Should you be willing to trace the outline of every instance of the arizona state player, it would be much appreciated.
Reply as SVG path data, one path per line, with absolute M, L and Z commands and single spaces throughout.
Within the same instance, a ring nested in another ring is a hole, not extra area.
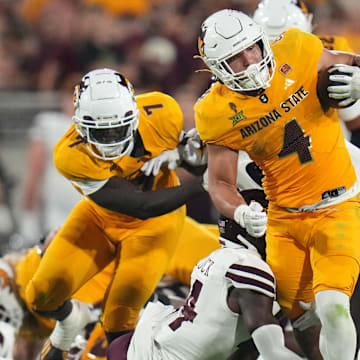
M 298 301 L 315 301 L 322 326 L 323 340 L 320 351 L 326 359 L 354 359 L 357 335 L 349 311 L 349 299 L 353 292 L 359 272 L 360 250 L 357 239 L 360 229 L 358 185 L 355 171 L 345 145 L 340 124 L 333 109 L 324 112 L 321 99 L 317 96 L 318 71 L 336 64 L 345 64 L 334 67 L 347 75 L 332 75 L 330 79 L 342 83 L 329 88 L 329 96 L 338 100 L 340 106 L 349 105 L 360 98 L 360 58 L 348 53 L 332 53 L 325 49 L 318 37 L 293 28 L 289 29 L 270 45 L 261 27 L 240 11 L 222 10 L 212 15 L 203 24 L 199 45 L 200 57 L 219 80 L 195 105 L 196 126 L 201 137 L 208 145 L 209 159 L 209 192 L 218 210 L 241 225 L 247 222 L 247 230 L 258 236 L 265 232 L 267 224 L 261 209 L 250 208 L 236 192 L 236 163 L 238 150 L 245 150 L 264 173 L 263 187 L 269 201 L 267 231 L 267 260 L 277 279 L 278 301 L 289 317 L 294 319 L 303 313 Z M 347 315 L 346 320 L 336 312 L 340 306 Z
M 111 69 L 99 69 L 86 74 L 76 89 L 74 101 L 75 109 L 74 124 L 54 148 L 54 161 L 56 168 L 85 196 L 75 207 L 47 250 L 36 273 L 29 283 L 26 293 L 27 302 L 41 315 L 52 317 L 58 321 L 50 339 L 50 346 L 43 352 L 42 359 L 59 359 L 68 350 L 75 335 L 89 320 L 89 312 L 86 304 L 69 300 L 72 295 L 86 282 L 115 260 L 116 264 L 112 280 L 106 292 L 103 308 L 102 323 L 109 342 L 118 336 L 134 328 L 140 310 L 155 288 L 175 251 L 185 216 L 185 208 L 181 206 L 190 198 L 204 191 L 199 177 L 180 186 L 174 170 L 162 169 L 156 177 L 145 177 L 140 170 L 145 161 L 177 146 L 183 123 L 182 113 L 174 99 L 167 95 L 157 92 L 140 95 L 135 99 L 131 84 L 121 75 Z
M 290 28 L 294 27 L 306 32 L 312 32 L 313 27 L 312 23 L 313 15 L 308 10 L 304 2 L 300 0 L 261 0 L 254 13 L 253 18 L 256 22 L 262 25 L 270 41 L 274 40 L 283 32 Z M 338 109 L 339 118 L 344 121 L 345 126 L 351 133 L 351 142 L 360 148 L 360 101 L 357 101 L 355 104 L 349 107 Z M 322 42 L 324 47 L 330 50 L 340 51 L 353 52 L 346 38 L 338 36 L 320 34 L 318 36 Z

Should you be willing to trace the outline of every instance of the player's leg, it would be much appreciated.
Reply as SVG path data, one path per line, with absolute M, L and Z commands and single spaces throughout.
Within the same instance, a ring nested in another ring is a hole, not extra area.
M 26 301 L 32 309 L 43 316 L 51 317 L 57 320 L 55 328 L 50 338 L 51 344 L 48 348 L 49 352 L 44 351 L 43 358 L 46 359 L 47 353 L 53 351 L 52 346 L 63 351 L 68 351 L 74 337 L 81 327 L 91 320 L 88 305 L 76 300 L 69 300 L 73 293 L 111 261 L 115 253 L 112 245 L 99 229 L 96 218 L 85 201 L 81 201 L 75 208 L 46 251 L 35 274 L 28 284 L 26 291 Z
M 266 238 L 267 247 L 266 245 L 267 261 L 275 275 L 277 290 L 277 299 L 283 311 L 292 321 L 304 314 L 304 309 L 301 308 L 299 301 L 310 302 L 314 300 L 312 285 L 312 272 L 310 260 L 310 255 L 306 248 L 298 243 L 294 237 L 289 237 L 290 226 L 292 228 L 300 227 L 294 231 L 300 233 L 305 232 L 305 225 L 302 221 L 300 214 L 287 213 L 274 207 L 269 214 L 268 227 Z M 316 336 L 308 337 L 309 331 L 299 332 L 295 331 L 296 339 L 309 360 L 315 360 L 322 359 L 318 346 L 318 338 L 315 333 L 310 334 Z
M 149 219 L 139 228 L 135 229 L 128 229 L 128 235 L 126 239 L 121 242 L 121 247 L 119 257 L 120 260 L 115 273 L 114 277 L 104 301 L 104 311 L 102 319 L 103 326 L 109 343 L 122 334 L 135 328 L 137 318 L 141 309 L 153 292 L 165 271 L 171 258 L 175 252 L 181 230 L 183 225 L 185 213 L 185 209 L 180 209 L 160 217 Z
M 353 360 L 356 352 L 356 329 L 350 311 L 350 300 L 358 278 L 360 259 L 360 247 L 358 243 L 358 238 L 360 231 L 360 202 L 356 198 L 335 206 L 335 211 L 328 211 L 321 216 L 314 228 L 313 240 L 311 251 L 311 259 L 314 275 L 313 282 L 317 312 L 322 324 L 320 340 L 320 349 L 324 357 L 330 360 L 334 359 Z
M 322 324 L 322 327 L 320 335 L 320 349 L 321 353 L 325 359 L 333 360 L 338 359 L 351 360 L 355 358 L 356 340 L 356 330 L 350 313 L 349 304 L 349 297 L 345 293 L 334 290 L 324 290 L 318 292 L 315 296 L 317 308 L 318 308 L 317 312 Z
M 319 344 L 320 338 L 321 324 L 318 320 L 317 315 L 313 314 L 313 316 L 317 318 L 315 325 L 310 319 L 310 324 L 307 326 L 301 327 L 301 329 L 295 326 L 293 320 L 293 331 L 297 342 L 307 355 L 307 360 L 323 360 L 320 350 Z M 304 313 L 303 316 L 307 316 Z
M 170 275 L 186 285 L 190 285 L 191 272 L 199 260 L 207 256 L 216 249 L 220 248 L 219 237 L 219 233 L 217 225 L 213 225 L 201 224 L 187 216 L 185 219 L 184 226 L 180 236 L 176 250 L 166 271 L 166 275 Z

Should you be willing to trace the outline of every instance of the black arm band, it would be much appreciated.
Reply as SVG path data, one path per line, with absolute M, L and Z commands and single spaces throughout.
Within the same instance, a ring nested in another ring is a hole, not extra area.
M 178 208 L 197 195 L 205 191 L 201 184 L 201 179 L 197 178 L 189 181 L 179 186 L 151 191 L 140 191 L 132 184 L 125 180 L 120 178 L 112 178 L 106 186 L 89 197 L 99 205 L 103 207 L 123 214 L 141 219 L 145 219 L 166 214 Z
M 184 161 L 179 166 L 183 168 L 192 174 L 196 176 L 198 176 L 202 175 L 205 171 L 207 167 L 207 164 L 198 166 L 195 167 L 190 165 Z

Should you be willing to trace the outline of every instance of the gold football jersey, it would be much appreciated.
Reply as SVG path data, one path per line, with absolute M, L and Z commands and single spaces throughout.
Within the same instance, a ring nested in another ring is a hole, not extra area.
M 343 37 L 327 35 L 318 35 L 318 36 L 322 42 L 324 47 L 330 50 L 336 50 L 349 52 L 353 52 L 353 51 L 349 44 L 347 39 Z
M 93 180 L 105 180 L 114 176 L 125 178 L 145 190 L 152 190 L 171 187 L 178 185 L 178 179 L 175 172 L 163 167 L 155 178 L 145 176 L 140 170 L 145 161 L 157 156 L 163 151 L 176 148 L 183 125 L 183 116 L 180 107 L 172 97 L 159 92 L 152 92 L 137 96 L 137 104 L 140 114 L 138 130 L 147 153 L 145 156 L 139 157 L 124 156 L 120 159 L 106 160 L 98 159 L 89 152 L 84 141 L 75 129 L 74 124 L 54 147 L 54 162 L 59 172 L 71 181 L 78 182 Z M 114 212 L 98 206 L 89 199 L 89 201 L 101 215 L 112 217 L 116 216 L 121 217 L 127 222 L 135 219 Z M 73 183 L 76 189 L 82 193 L 81 189 Z
M 245 150 L 264 172 L 263 186 L 269 200 L 283 207 L 298 207 L 316 203 L 327 196 L 327 192 L 335 188 L 348 189 L 354 184 L 356 177 L 348 152 L 345 147 L 343 134 L 334 109 L 324 113 L 316 93 L 317 77 L 317 64 L 324 49 L 319 37 L 293 28 L 288 30 L 272 43 L 276 64 L 275 73 L 270 87 L 256 97 L 248 96 L 230 90 L 219 82 L 215 83 L 195 104 L 195 113 L 196 125 L 202 139 L 207 143 L 225 146 L 235 150 Z

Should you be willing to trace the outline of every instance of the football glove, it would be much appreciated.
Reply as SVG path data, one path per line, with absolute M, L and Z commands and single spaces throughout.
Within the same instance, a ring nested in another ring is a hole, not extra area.
M 345 107 L 353 103 L 360 98 L 360 68 L 356 66 L 352 66 L 343 64 L 335 64 L 329 71 L 330 74 L 336 71 L 343 73 L 344 74 L 334 74 L 329 76 L 329 80 L 339 83 L 341 84 L 337 85 L 332 85 L 327 88 L 329 97 L 338 100 L 342 100 L 338 103 L 340 107 Z
M 251 200 L 250 205 L 244 204 L 240 205 L 235 209 L 234 214 L 234 219 L 241 227 L 245 228 L 249 235 L 256 237 L 261 237 L 265 234 L 266 230 L 267 216 L 265 212 L 263 211 L 263 207 L 257 202 Z
M 315 301 L 309 302 L 305 302 L 299 301 L 300 308 L 301 307 L 305 312 L 292 323 L 292 326 L 296 329 L 300 331 L 303 331 L 312 326 L 320 324 L 320 321 L 316 313 L 316 306 Z
M 195 127 L 186 132 L 184 137 L 182 143 L 186 142 L 181 151 L 181 156 L 182 160 L 192 167 L 196 167 L 206 165 L 208 160 L 208 155 L 206 146 L 201 139 Z
M 147 176 L 153 175 L 154 176 L 158 175 L 159 171 L 162 166 L 167 166 L 169 170 L 173 170 L 180 165 L 180 161 L 181 163 L 180 154 L 178 148 L 171 150 L 165 150 L 159 155 L 151 159 L 144 163 L 140 170 Z

